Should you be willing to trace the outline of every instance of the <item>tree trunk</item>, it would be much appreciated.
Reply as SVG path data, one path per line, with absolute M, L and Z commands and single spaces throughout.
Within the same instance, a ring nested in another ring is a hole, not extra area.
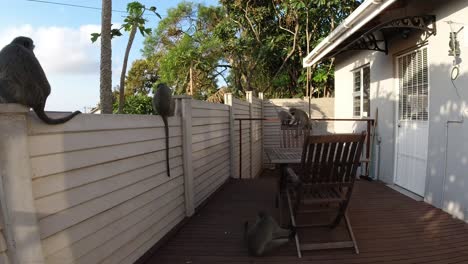
M 112 113 L 112 59 L 111 36 L 111 20 L 112 0 L 102 0 L 101 33 L 101 51 L 100 74 L 100 99 L 101 113 L 106 114 Z
M 120 87 L 119 102 L 119 106 L 118 113 L 121 114 L 123 113 L 123 110 L 125 102 L 125 79 L 128 60 L 129 54 L 136 34 L 137 26 L 133 26 L 129 36 L 129 38 L 126 49 L 123 62 L 122 70 L 120 78 Z
M 189 79 L 189 90 L 188 94 L 192 96 L 193 96 L 193 69 L 192 62 L 189 70 L 190 81 Z

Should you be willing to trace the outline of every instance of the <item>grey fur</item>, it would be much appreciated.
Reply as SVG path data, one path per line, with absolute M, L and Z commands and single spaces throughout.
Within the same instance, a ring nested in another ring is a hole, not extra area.
M 307 114 L 307 113 L 300 109 L 294 108 L 296 107 L 291 107 L 289 110 L 289 112 L 293 117 L 294 118 L 292 123 L 291 124 L 291 125 L 295 125 L 297 126 L 297 130 L 296 137 L 302 133 L 300 132 L 304 129 L 308 129 L 311 127 L 310 122 L 310 120 Z
M 170 88 L 166 85 L 161 83 L 162 84 L 158 84 L 157 89 L 153 97 L 153 110 L 155 114 L 159 114 L 162 118 L 165 126 L 166 153 L 167 176 L 170 177 L 169 151 L 169 139 L 168 122 L 167 118 L 173 115 L 173 111 L 174 105 L 172 97 L 172 92 Z
M 17 37 L 0 51 L 0 103 L 18 103 L 32 108 L 41 120 L 48 124 L 60 124 L 68 121 L 81 112 L 76 111 L 69 115 L 62 118 L 52 119 L 45 114 L 44 109 L 47 98 L 51 91 L 51 87 L 43 70 L 33 51 L 34 47 L 32 39 L 25 37 Z
M 292 115 L 286 111 L 282 110 L 278 112 L 277 111 L 278 118 L 279 118 L 282 125 L 289 125 L 293 119 Z
M 248 250 L 250 255 L 255 256 L 262 256 L 267 253 L 287 243 L 295 234 L 295 232 L 291 230 L 281 228 L 273 218 L 273 217 L 263 212 L 260 212 L 254 225 L 250 227 L 247 221 L 245 224 L 245 238 L 247 245 Z

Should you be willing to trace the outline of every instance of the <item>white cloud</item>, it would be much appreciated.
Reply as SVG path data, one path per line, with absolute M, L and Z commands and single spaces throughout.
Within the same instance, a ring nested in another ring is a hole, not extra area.
M 86 107 L 95 106 L 99 100 L 99 76 L 100 46 L 99 39 L 95 44 L 90 41 L 90 33 L 100 32 L 100 25 L 83 25 L 75 27 L 42 26 L 22 25 L 14 27 L 0 29 L 0 49 L 11 42 L 16 36 L 27 36 L 33 39 L 35 46 L 34 52 L 42 66 L 53 89 L 47 100 L 46 110 L 57 111 L 72 111 Z M 119 37 L 112 40 L 112 71 L 113 87 L 118 84 L 122 65 L 123 55 L 128 37 Z M 141 44 L 135 42 L 128 66 L 137 54 Z M 121 26 L 117 23 L 113 23 L 115 28 Z
M 36 47 L 34 51 L 46 74 L 86 74 L 99 72 L 99 43 L 91 43 L 90 38 L 91 33 L 100 31 L 100 25 L 83 25 L 78 28 L 62 27 L 50 26 L 52 27 L 41 27 L 35 28 L 29 24 L 17 27 L 9 28 L 0 33 L 0 46 L 2 47 L 9 43 L 13 39 L 18 36 L 26 36 L 32 38 Z

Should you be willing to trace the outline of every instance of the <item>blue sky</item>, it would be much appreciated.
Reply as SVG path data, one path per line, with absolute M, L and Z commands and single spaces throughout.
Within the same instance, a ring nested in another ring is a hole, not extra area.
M 36 44 L 35 53 L 45 71 L 52 88 L 51 94 L 48 98 L 46 110 L 53 111 L 71 111 L 76 110 L 87 111 L 99 102 L 99 68 L 100 48 L 99 43 L 90 43 L 90 33 L 99 32 L 101 14 L 100 10 L 96 10 L 72 7 L 21 0 L 0 0 L 0 47 L 6 46 L 14 37 L 21 35 L 31 37 Z M 113 40 L 113 87 L 119 83 L 123 57 L 128 38 L 128 34 Z M 168 9 L 176 6 L 181 0 L 144 0 L 139 1 L 147 6 L 156 6 L 159 14 L 164 18 Z M 101 0 L 49 0 L 55 2 L 101 8 Z M 143 37 L 137 34 L 130 54 L 129 69 L 132 61 L 141 57 L 140 49 L 143 45 Z M 125 10 L 126 4 L 132 0 L 113 0 L 113 10 Z M 117 12 L 113 12 L 112 17 L 113 24 L 117 25 L 122 23 L 124 14 Z M 155 28 L 160 19 L 153 15 L 147 15 L 148 25 Z M 218 0 L 194 0 L 193 2 L 209 5 L 218 5 Z

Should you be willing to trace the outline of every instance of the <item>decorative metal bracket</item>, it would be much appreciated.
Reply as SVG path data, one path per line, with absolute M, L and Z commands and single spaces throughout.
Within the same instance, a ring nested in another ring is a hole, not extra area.
M 393 20 L 383 24 L 383 25 L 379 26 L 379 29 L 388 28 L 409 28 L 418 29 L 424 32 L 426 37 L 425 39 L 426 41 L 429 36 L 433 35 L 435 36 L 437 32 L 436 27 L 436 17 L 433 15 L 425 15 L 421 16 L 411 16 Z
M 392 20 L 381 24 L 369 30 L 356 39 L 328 57 L 332 57 L 349 50 L 370 50 L 384 52 L 388 55 L 388 45 L 384 30 L 383 29 L 395 28 L 410 29 L 416 29 L 424 32 L 423 39 L 424 43 L 429 37 L 436 34 L 436 17 L 433 15 L 422 15 L 420 16 L 410 16 Z
M 376 51 L 385 52 L 385 54 L 388 54 L 387 40 L 386 41 L 385 36 L 382 32 L 381 37 L 376 36 L 375 31 L 363 35 L 346 48 L 348 49 L 346 50 L 371 50 Z

